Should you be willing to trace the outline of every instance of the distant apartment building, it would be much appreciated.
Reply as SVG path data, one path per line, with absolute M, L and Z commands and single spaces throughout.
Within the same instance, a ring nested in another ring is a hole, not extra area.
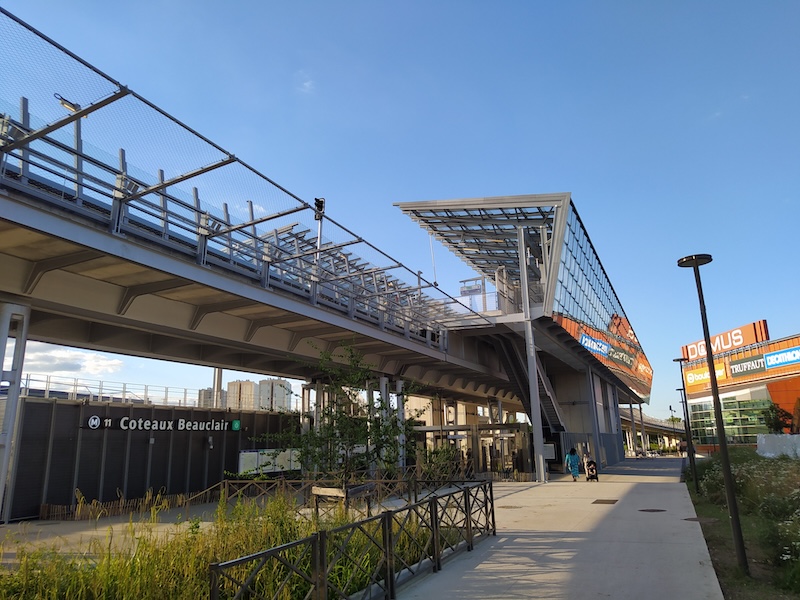
M 257 408 L 270 411 L 286 411 L 291 410 L 291 386 L 288 381 L 281 379 L 266 379 L 260 381 L 258 385 L 258 394 L 259 402 Z
M 228 382 L 227 389 L 227 399 L 225 407 L 235 410 L 254 410 L 258 409 L 259 387 L 257 383 L 250 381 L 237 381 Z
M 220 390 L 220 399 L 218 405 L 215 406 L 214 397 L 214 391 L 211 387 L 199 390 L 198 399 L 198 406 L 204 408 L 225 408 L 226 404 L 227 392 L 224 390 Z

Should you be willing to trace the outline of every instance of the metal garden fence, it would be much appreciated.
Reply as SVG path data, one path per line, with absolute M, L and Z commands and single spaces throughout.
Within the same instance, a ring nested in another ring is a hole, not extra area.
M 397 587 L 421 573 L 440 571 L 445 559 L 460 551 L 471 551 L 476 541 L 496 534 L 492 483 L 488 481 L 452 483 L 456 489 L 334 529 L 319 531 L 306 538 L 243 557 L 210 565 L 210 596 L 212 600 L 225 598 L 296 599 L 309 600 L 395 598 Z

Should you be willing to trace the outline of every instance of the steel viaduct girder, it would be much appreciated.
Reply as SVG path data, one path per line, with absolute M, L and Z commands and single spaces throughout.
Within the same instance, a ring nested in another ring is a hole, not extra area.
M 103 228 L 77 215 L 63 213 L 36 201 L 17 190 L 0 188 L 0 266 L 0 300 L 32 306 L 28 339 L 90 349 L 311 380 L 318 376 L 318 358 L 321 351 L 333 352 L 342 345 L 356 348 L 380 375 L 416 381 L 443 394 L 483 403 L 488 395 L 516 404 L 517 400 L 490 342 L 478 336 L 449 332 L 447 347 L 435 347 L 403 336 L 402 332 L 389 331 L 273 289 L 268 289 L 206 265 L 200 265 L 143 241 Z

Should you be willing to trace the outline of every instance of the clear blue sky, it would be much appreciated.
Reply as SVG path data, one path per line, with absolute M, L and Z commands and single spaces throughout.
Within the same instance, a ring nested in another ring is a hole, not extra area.
M 702 272 L 711 334 L 766 318 L 773 340 L 800 332 L 797 238 L 800 210 L 800 1 L 643 1 L 639 0 L 551 2 L 521 1 L 268 1 L 141 0 L 137 2 L 2 0 L 3 7 L 205 135 L 302 198 L 326 197 L 328 214 L 411 267 L 433 276 L 426 235 L 392 206 L 393 202 L 569 191 L 655 372 L 650 415 L 669 417 L 668 405 L 679 408 L 677 357 L 681 346 L 703 337 L 692 271 L 676 267 L 678 257 L 704 252 L 715 258 Z M 197 388 L 212 384 L 209 369 L 184 375 L 137 361 L 103 357 L 110 362 L 102 377 Z M 439 251 L 436 258 L 437 278 L 454 294 L 458 280 L 472 274 Z M 84 370 L 97 362 L 71 355 L 72 362 Z

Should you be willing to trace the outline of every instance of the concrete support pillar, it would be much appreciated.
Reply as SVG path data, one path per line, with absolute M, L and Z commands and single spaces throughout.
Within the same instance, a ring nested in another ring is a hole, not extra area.
M 225 408 L 222 401 L 222 376 L 223 370 L 220 368 L 214 368 L 213 375 L 213 392 L 212 390 L 213 397 L 212 406 L 215 408 Z
M 311 402 L 311 392 L 313 388 L 313 385 L 307 384 L 303 384 L 301 390 L 301 429 L 302 433 L 308 432 L 310 428 Z
M 502 402 L 494 397 L 487 397 L 487 405 L 489 413 L 489 420 L 490 424 L 497 424 L 503 422 L 502 415 Z
M 315 429 L 319 429 L 323 413 L 324 404 L 326 400 L 325 395 L 324 386 L 321 381 L 314 382 L 314 425 Z
M 13 449 L 17 447 L 16 440 L 19 418 L 20 388 L 27 335 L 30 318 L 30 307 L 11 303 L 1 303 L 0 308 L 0 367 L 6 364 L 6 355 L 11 353 L 10 369 L 2 371 L 1 381 L 8 386 L 8 392 L 0 437 L 0 499 L 2 499 L 2 519 L 5 524 L 10 520 L 18 455 L 13 455 Z M 13 350 L 9 349 L 13 338 Z
M 592 439 L 590 440 L 589 449 L 590 453 L 600 466 L 603 456 L 600 451 L 601 443 L 599 421 L 602 415 L 598 414 L 598 407 L 596 397 L 596 392 L 602 394 L 602 389 L 595 391 L 595 378 L 593 372 L 589 368 L 587 375 L 588 388 L 590 397 L 589 401 L 592 431 Z
M 540 404 L 538 375 L 529 290 L 528 265 L 528 257 L 525 239 L 525 228 L 520 225 L 517 230 L 518 255 L 519 261 L 525 333 L 525 342 L 528 371 L 530 406 L 530 416 L 532 428 L 534 468 L 536 472 L 536 481 L 541 482 L 547 482 L 546 463 L 544 456 L 544 443 L 542 417 Z
M 449 397 L 445 402 L 445 425 L 454 426 L 458 424 L 458 408 L 457 401 Z
M 632 444 L 628 447 L 633 449 L 634 458 L 637 456 L 637 452 L 638 444 L 636 427 L 635 418 L 633 407 L 633 403 L 629 403 L 630 416 L 630 420 L 632 433 Z
M 387 377 L 379 377 L 379 391 L 381 399 L 382 409 L 381 419 L 388 419 L 389 415 L 389 381 Z
M 396 416 L 401 433 L 398 440 L 399 445 L 398 466 L 401 468 L 405 467 L 406 463 L 406 452 L 405 448 L 406 442 L 406 436 L 404 432 L 406 418 L 405 413 L 405 402 L 403 390 L 403 386 L 404 382 L 401 380 L 396 382 L 395 392 L 397 400 L 397 412 Z
M 647 436 L 643 420 L 643 415 L 642 406 L 640 402 L 639 407 L 639 412 L 640 422 L 642 437 L 642 443 L 645 454 L 649 451 L 649 437 Z

